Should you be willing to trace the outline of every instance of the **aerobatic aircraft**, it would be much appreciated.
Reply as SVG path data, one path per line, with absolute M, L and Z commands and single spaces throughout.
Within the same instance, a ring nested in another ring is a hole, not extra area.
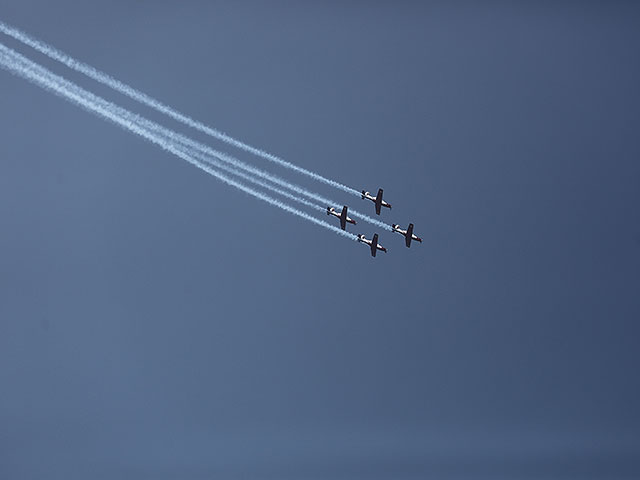
M 364 235 L 360 234 L 358 236 L 358 241 L 366 244 L 370 246 L 372 257 L 376 257 L 377 250 L 380 250 L 386 253 L 388 249 L 378 244 L 378 234 L 374 234 L 373 239 L 371 240 L 366 239 Z
M 410 247 L 411 241 L 415 240 L 421 243 L 422 239 L 414 234 L 413 235 L 413 231 L 414 225 L 410 223 L 407 230 L 400 229 L 400 225 L 392 224 L 393 231 L 399 233 L 405 237 L 405 242 L 407 247 Z
M 343 206 L 341 213 L 339 213 L 332 207 L 327 207 L 327 215 L 332 215 L 340 219 L 340 223 L 341 229 L 344 230 L 346 229 L 346 223 L 349 223 L 355 225 L 356 221 L 347 216 L 347 212 L 348 208 L 347 206 Z
M 383 200 L 382 199 L 383 193 L 383 189 L 379 189 L 376 197 L 373 197 L 368 191 L 362 190 L 362 199 L 368 199 L 374 202 L 375 206 L 376 214 L 380 216 L 381 207 L 383 207 L 391 209 L 391 205 Z

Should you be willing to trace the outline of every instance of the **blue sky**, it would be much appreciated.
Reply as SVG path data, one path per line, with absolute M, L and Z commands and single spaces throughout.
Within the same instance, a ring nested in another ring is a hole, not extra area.
M 425 478 L 633 478 L 640 475 L 638 353 L 640 306 L 639 129 L 638 9 L 631 4 L 506 6 L 499 2 L 477 5 L 328 3 L 122 2 L 8 2 L 2 8 L 1 19 L 221 130 L 297 164 L 360 189 L 383 189 L 394 210 L 381 213 L 388 223 L 413 224 L 424 242 L 407 249 L 398 235 L 380 233 L 389 253 L 373 260 L 365 248 L 237 192 L 148 143 L 2 71 L 0 75 L 0 129 L 3 133 L 0 166 L 0 475 L 9 478 Z M 88 88 L 195 138 L 204 138 L 2 37 L 1 41 Z M 360 210 L 373 211 L 373 205 L 293 175 L 295 181 Z M 216 147 L 282 175 L 288 172 L 212 141 Z M 353 231 L 370 235 L 376 230 L 360 223 Z

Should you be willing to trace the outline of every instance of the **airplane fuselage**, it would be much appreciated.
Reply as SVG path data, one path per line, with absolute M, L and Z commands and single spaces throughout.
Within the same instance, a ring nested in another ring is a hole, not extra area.
M 421 243 L 422 239 L 414 234 L 413 233 L 414 226 L 413 223 L 410 223 L 407 230 L 402 229 L 398 224 L 392 224 L 393 231 L 399 233 L 405 237 L 405 245 L 409 248 L 413 239 Z
M 405 230 L 398 228 L 394 228 L 394 231 L 402 235 L 406 238 L 408 232 Z M 414 234 L 411 235 L 412 240 L 419 241 L 417 242 L 422 242 L 422 239 Z
M 375 204 L 377 200 L 377 198 L 373 196 L 368 192 L 363 193 L 363 197 L 364 199 L 368 199 L 374 203 Z M 391 205 L 387 202 L 383 200 L 382 199 L 381 204 L 382 207 L 391 208 Z
M 336 217 L 340 219 L 341 217 L 341 213 L 338 212 L 333 208 L 329 210 L 329 214 Z M 356 222 L 351 218 L 347 216 L 346 218 L 346 222 L 352 224 L 356 224 Z
M 367 239 L 361 233 L 358 237 L 358 242 L 364 243 L 370 247 L 372 256 L 375 257 L 376 251 L 378 250 L 382 251 L 386 253 L 388 250 L 377 242 L 378 237 L 377 233 L 372 240 Z
M 342 230 L 346 230 L 346 223 L 349 223 L 355 225 L 356 223 L 354 220 L 348 217 L 348 207 L 344 206 L 339 214 L 334 207 L 327 207 L 327 215 L 331 215 L 334 216 L 340 220 L 340 227 Z
M 391 204 L 383 200 L 383 189 L 379 189 L 376 197 L 374 197 L 367 191 L 363 190 L 361 191 L 362 199 L 368 199 L 374 203 L 376 214 L 380 215 L 382 206 L 383 207 L 391 209 Z

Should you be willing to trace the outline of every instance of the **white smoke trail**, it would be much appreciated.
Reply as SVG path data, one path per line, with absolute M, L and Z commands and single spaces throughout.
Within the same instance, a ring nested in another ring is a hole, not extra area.
M 213 149 L 171 130 L 142 118 L 138 117 L 141 124 L 147 128 L 160 134 L 165 136 L 174 142 L 182 144 L 186 146 L 191 155 L 196 156 L 201 159 L 212 157 L 227 163 L 261 178 L 318 202 L 326 208 L 326 206 L 339 206 L 340 204 L 334 200 L 330 199 L 287 181 L 277 176 L 251 166 L 234 157 Z M 353 209 L 349 210 L 353 216 L 388 231 L 392 231 L 392 227 L 386 223 Z M 268 183 L 262 182 L 263 187 L 271 189 Z
M 239 170 L 222 163 L 209 156 L 198 153 L 189 152 L 188 150 L 182 150 L 184 151 L 201 162 L 207 163 L 217 168 L 225 171 L 280 195 L 284 197 L 297 202 L 314 209 L 323 212 L 327 209 L 315 203 L 292 194 L 291 193 L 273 186 L 269 183 L 253 176 L 247 174 Z
M 140 125 L 147 129 L 163 136 L 176 143 L 185 145 L 192 156 L 198 156 L 201 160 L 203 154 L 217 159 L 264 179 L 318 202 L 322 202 L 326 206 L 339 206 L 338 202 L 309 191 L 277 176 L 251 166 L 233 157 L 216 150 L 138 115 L 128 111 L 114 104 L 89 93 L 89 100 L 111 110 L 116 114 Z M 43 67 L 14 51 L 12 55 L 27 67 L 43 76 L 47 76 L 50 72 Z M 392 226 L 351 208 L 351 215 L 391 232 Z M 56 81 L 70 90 L 76 89 L 77 85 L 59 76 Z M 278 193 L 283 191 L 279 189 L 273 189 L 263 182 L 262 186 Z M 308 205 L 306 201 L 299 202 Z M 291 195 L 284 195 L 291 199 Z M 299 197 L 295 197 L 299 201 Z
M 228 135 L 191 118 L 99 70 L 75 59 L 54 47 L 32 37 L 26 33 L 4 23 L 0 21 L 0 31 L 13 38 L 74 70 L 81 73 L 98 82 L 107 86 L 184 124 L 222 141 L 233 146 L 312 178 L 351 194 L 359 196 L 361 192 L 357 190 L 293 164 L 279 157 L 239 141 Z
M 123 118 L 138 124 L 178 145 L 183 145 L 180 150 L 202 162 L 207 163 L 217 168 L 274 192 L 280 195 L 314 209 L 325 212 L 325 208 L 315 203 L 275 187 L 269 183 L 246 173 L 222 162 L 217 158 L 222 157 L 232 165 L 238 165 L 259 177 L 263 177 L 263 172 L 253 168 L 234 158 L 217 151 L 208 148 L 177 133 L 167 129 L 134 114 L 128 115 L 127 111 L 105 101 L 101 106 L 112 111 Z M 48 70 L 16 52 L 8 53 L 0 43 L 0 52 L 11 56 L 14 61 L 18 62 L 27 69 L 36 73 L 44 78 L 48 78 Z M 61 77 L 57 83 L 70 91 L 77 90 L 77 85 Z M 293 185 L 289 186 L 288 182 L 272 177 L 276 183 L 282 182 L 285 187 L 292 189 Z M 87 97 L 89 101 L 97 103 L 100 99 L 89 93 Z M 271 179 L 267 173 L 264 178 Z M 76 91 L 79 96 L 83 93 Z M 55 82 L 56 78 L 50 80 Z
M 50 72 L 49 79 L 28 69 L 15 58 L 12 50 L 0 44 L 0 66 L 8 71 L 29 81 L 34 84 L 67 100 L 102 118 L 110 121 L 142 137 L 215 177 L 225 183 L 281 209 L 305 219 L 352 240 L 357 240 L 357 236 L 318 219 L 282 202 L 242 184 L 202 164 L 188 155 L 165 139 L 149 131 L 125 118 L 119 116 L 99 104 L 93 103 L 86 98 L 89 93 L 77 86 L 77 91 L 84 93 L 81 95 L 62 86 L 53 81 L 57 76 Z
M 213 157 L 230 164 L 239 169 L 243 170 L 261 178 L 318 202 L 325 206 L 340 206 L 340 204 L 334 200 L 330 199 L 287 181 L 277 176 L 251 166 L 237 159 L 222 152 L 213 149 L 171 130 L 153 123 L 145 119 L 141 119 L 142 124 L 149 129 L 166 136 L 176 143 L 180 143 L 188 147 L 191 154 L 200 158 Z M 388 231 L 393 231 L 392 227 L 386 223 L 358 211 L 354 209 L 350 209 L 351 215 Z M 266 184 L 265 188 L 272 188 Z

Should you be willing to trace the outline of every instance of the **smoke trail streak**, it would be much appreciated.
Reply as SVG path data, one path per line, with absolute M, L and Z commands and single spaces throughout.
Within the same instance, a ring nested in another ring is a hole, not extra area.
M 180 143 L 189 148 L 190 154 L 202 158 L 213 157 L 230 164 L 239 169 L 243 170 L 268 181 L 311 199 L 325 206 L 342 206 L 334 200 L 329 199 L 283 179 L 277 176 L 251 166 L 234 157 L 213 149 L 180 134 L 140 117 L 138 117 L 140 123 L 149 129 L 170 138 L 173 142 Z M 391 226 L 370 216 L 351 208 L 350 212 L 354 216 L 388 231 L 392 231 Z M 272 188 L 268 186 L 264 188 Z
M 233 146 L 300 173 L 344 191 L 353 195 L 360 195 L 359 191 L 291 163 L 279 157 L 239 141 L 228 135 L 191 118 L 181 113 L 153 98 L 100 71 L 89 65 L 79 61 L 52 46 L 40 41 L 21 31 L 0 21 L 0 31 L 11 37 L 78 72 L 83 74 L 94 80 L 115 90 L 184 124 L 222 141 Z
M 247 164 L 236 158 L 219 151 L 212 149 L 207 146 L 175 132 L 153 123 L 145 119 L 141 119 L 142 124 L 146 127 L 168 137 L 173 141 L 177 143 L 181 143 L 189 148 L 191 154 L 201 158 L 214 157 L 236 167 L 282 187 L 286 188 L 298 194 L 309 198 L 325 206 L 342 206 L 334 200 L 329 199 L 283 179 L 277 176 L 263 171 Z M 377 226 L 388 231 L 392 231 L 391 226 L 370 216 L 351 208 L 350 212 L 355 217 Z
M 230 164 L 239 169 L 243 170 L 268 181 L 311 199 L 317 203 L 314 205 L 323 205 L 322 211 L 327 206 L 342 207 L 339 203 L 334 200 L 324 197 L 285 180 L 279 177 L 255 168 L 241 161 L 222 152 L 214 150 L 206 146 L 158 125 L 143 119 L 142 124 L 149 129 L 166 136 L 176 143 L 180 143 L 189 148 L 190 154 L 199 158 L 202 160 L 214 158 Z M 388 231 L 392 231 L 392 227 L 383 222 L 354 209 L 350 209 L 351 215 Z M 268 183 L 264 182 L 260 184 L 266 188 L 273 189 Z M 278 193 L 283 190 L 277 189 Z
M 352 240 L 357 240 L 357 236 L 318 219 L 287 204 L 244 185 L 200 163 L 169 142 L 125 118 L 119 116 L 99 105 L 91 102 L 84 97 L 57 84 L 50 79 L 56 77 L 52 73 L 50 78 L 46 78 L 29 70 L 15 60 L 10 49 L 0 43 L 0 66 L 10 72 L 27 80 L 44 89 L 64 98 L 69 101 L 102 118 L 110 121 L 142 137 L 215 177 L 225 183 L 279 208 L 330 230 Z M 78 91 L 88 94 L 79 87 L 77 87 Z
M 161 135 L 176 143 L 182 144 L 189 148 L 189 152 L 193 157 L 197 154 L 200 159 L 204 158 L 202 154 L 213 157 L 259 177 L 274 183 L 327 206 L 339 206 L 339 203 L 298 186 L 279 177 L 268 173 L 247 164 L 234 157 L 224 154 L 190 138 L 164 127 L 141 116 L 128 111 L 114 104 L 87 92 L 89 100 L 100 105 L 112 111 L 118 115 L 141 125 L 146 129 Z M 44 76 L 51 74 L 48 70 L 14 51 L 12 55 L 30 69 L 35 71 Z M 351 215 L 391 232 L 392 227 L 381 221 L 360 212 L 352 208 Z M 77 85 L 61 77 L 56 77 L 56 82 L 68 89 L 77 91 Z M 263 183 L 262 187 L 271 188 Z M 283 190 L 274 189 L 279 193 Z M 309 202 L 299 202 L 307 204 Z
M 321 206 L 316 203 L 310 201 L 292 194 L 284 190 L 278 188 L 253 176 L 247 174 L 239 170 L 221 163 L 208 156 L 196 153 L 189 152 L 188 154 L 202 162 L 207 163 L 218 168 L 264 188 L 292 200 L 314 209 L 324 212 L 326 208 Z

